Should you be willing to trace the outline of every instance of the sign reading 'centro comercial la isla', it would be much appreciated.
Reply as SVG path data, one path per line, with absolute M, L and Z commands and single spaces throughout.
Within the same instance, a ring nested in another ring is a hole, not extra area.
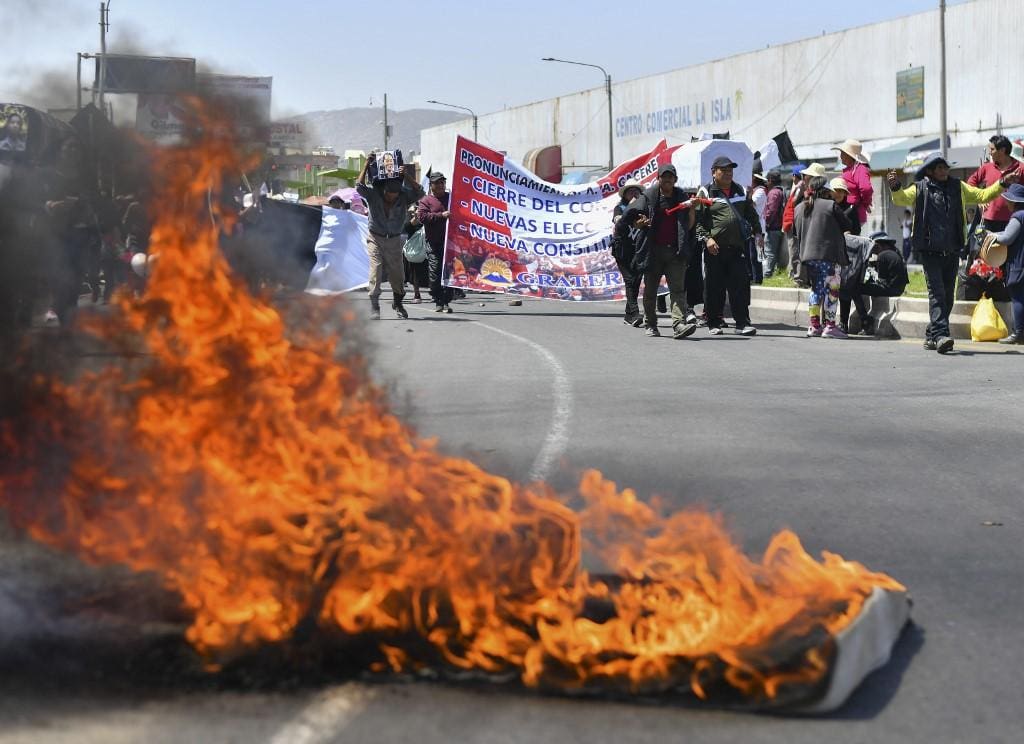
M 632 114 L 616 118 L 614 128 L 616 137 L 626 137 L 665 132 L 677 129 L 687 129 L 704 125 L 732 121 L 733 103 L 731 97 L 714 98 L 707 102 L 700 102 L 650 111 L 643 114 Z

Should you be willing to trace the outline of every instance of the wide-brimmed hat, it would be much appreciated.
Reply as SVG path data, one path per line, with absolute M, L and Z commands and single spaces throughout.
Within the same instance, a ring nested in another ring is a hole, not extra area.
M 1002 193 L 1002 198 L 1009 202 L 1018 203 L 1024 203 L 1024 184 L 1019 183 L 1015 183 Z
M 840 177 L 831 179 L 829 183 L 829 187 L 832 191 L 841 190 L 847 193 L 849 193 L 850 190 L 848 185 L 844 179 Z
M 993 268 L 1002 266 L 1006 262 L 1008 253 L 1006 246 L 997 242 L 995 233 L 988 233 L 984 239 L 979 249 L 978 257 L 987 264 Z
M 822 164 L 815 162 L 800 170 L 801 175 L 808 175 L 812 177 L 820 177 L 824 178 L 826 175 L 826 169 Z
M 869 239 L 876 243 L 889 243 L 897 246 L 897 242 L 896 238 L 890 236 L 884 231 L 876 231 L 869 236 Z
M 920 181 L 925 177 L 926 171 L 940 163 L 947 165 L 947 167 L 952 167 L 956 163 L 950 163 L 939 151 L 928 156 L 915 174 L 915 181 Z
M 863 146 L 861 142 L 851 139 L 847 139 L 841 144 L 829 149 L 840 151 L 845 153 L 859 162 L 867 164 L 869 160 L 862 154 Z
M 621 186 L 618 192 L 620 199 L 624 197 L 625 193 L 631 188 L 635 188 L 643 192 L 644 188 L 640 182 L 634 179 L 629 179 Z

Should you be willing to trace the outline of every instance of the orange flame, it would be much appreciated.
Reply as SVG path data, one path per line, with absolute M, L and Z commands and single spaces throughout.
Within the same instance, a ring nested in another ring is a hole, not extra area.
M 159 258 L 143 299 L 120 298 L 117 317 L 90 328 L 107 339 L 132 337 L 143 358 L 90 373 L 70 383 L 46 379 L 29 405 L 33 429 L 0 426 L 0 444 L 17 455 L 0 475 L 0 499 L 18 524 L 36 538 L 95 563 L 118 563 L 157 574 L 184 598 L 192 619 L 186 638 L 213 666 L 263 644 L 288 641 L 302 622 L 313 622 L 323 636 L 376 643 L 381 664 L 398 671 L 437 666 L 491 673 L 515 673 L 530 687 L 658 692 L 687 686 L 701 698 L 729 691 L 754 700 L 776 700 L 787 685 L 813 685 L 825 677 L 830 636 L 850 623 L 874 587 L 902 589 L 893 579 L 828 553 L 816 562 L 790 531 L 776 534 L 760 563 L 750 560 L 731 542 L 719 518 L 696 510 L 665 515 L 589 470 L 578 487 L 584 508 L 574 513 L 544 484 L 518 485 L 440 452 L 391 414 L 357 359 L 336 359 L 336 339 L 288 330 L 280 312 L 236 284 L 218 250 L 218 230 L 207 215 L 209 189 L 219 194 L 223 174 L 239 173 L 243 166 L 218 122 L 202 113 L 203 137 L 195 146 L 159 152 L 160 207 L 150 245 Z M 615 579 L 591 576 L 580 567 L 583 551 L 599 556 Z M 74 422 L 90 422 L 85 436 Z

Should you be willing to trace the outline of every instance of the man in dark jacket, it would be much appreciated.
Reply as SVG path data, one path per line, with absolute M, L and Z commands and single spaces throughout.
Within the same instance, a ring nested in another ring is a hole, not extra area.
M 623 230 L 633 227 L 640 229 L 634 264 L 643 273 L 644 285 L 643 303 L 647 336 L 660 336 L 657 324 L 656 306 L 658 289 L 662 275 L 666 278 L 669 288 L 673 334 L 673 338 L 682 339 L 696 331 L 696 323 L 687 319 L 687 305 L 685 291 L 686 268 L 692 253 L 692 244 L 689 233 L 693 218 L 685 192 L 676 186 L 677 174 L 674 165 L 664 163 L 659 170 L 659 180 L 630 205 L 616 227 Z
M 450 305 L 453 293 L 451 289 L 442 284 L 444 246 L 446 229 L 449 213 L 449 202 L 450 194 L 446 190 L 446 180 L 442 173 L 434 172 L 428 177 L 430 192 L 418 202 L 417 213 L 418 220 L 423 226 L 425 240 L 428 248 L 426 257 L 428 266 L 430 289 L 435 306 L 435 312 L 452 312 Z
M 754 236 L 761 234 L 760 222 L 753 206 L 741 186 L 733 181 L 734 163 L 727 157 L 721 156 L 712 163 L 712 182 L 701 188 L 697 195 L 712 200 L 710 205 L 699 204 L 696 210 L 696 228 L 697 240 L 705 245 L 706 314 L 709 331 L 712 335 L 721 335 L 725 326 L 723 315 L 726 292 L 728 293 L 737 334 L 750 336 L 756 334 L 756 328 L 750 324 L 749 310 L 750 296 L 749 251 L 754 250 Z
M 624 224 L 622 230 L 618 229 L 618 225 L 631 203 L 641 196 L 644 189 L 640 182 L 630 179 L 619 190 L 620 202 L 614 207 L 612 221 L 615 226 L 612 253 L 621 274 L 625 290 L 626 302 L 623 323 L 638 328 L 643 322 L 643 315 L 640 310 L 638 301 L 640 284 L 642 279 L 642 272 L 636 271 L 633 264 L 636 250 L 635 240 L 638 229 Z
M 952 350 L 954 345 L 948 322 L 954 302 L 954 291 L 960 256 L 964 249 L 966 207 L 970 204 L 986 204 L 1000 195 L 1006 186 L 1017 181 L 1012 168 L 987 188 L 977 188 L 950 176 L 950 164 L 939 154 L 929 157 L 917 173 L 915 183 L 904 188 L 895 172 L 890 170 L 887 179 L 895 205 L 913 207 L 914 215 L 911 242 L 915 252 L 920 254 L 929 293 L 930 322 L 926 330 L 924 348 L 944 354 Z

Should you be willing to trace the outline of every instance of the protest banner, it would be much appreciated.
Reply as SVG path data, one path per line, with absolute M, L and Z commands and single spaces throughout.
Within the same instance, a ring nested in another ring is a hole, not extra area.
M 624 283 L 611 254 L 613 209 L 619 200 L 618 189 L 631 178 L 645 185 L 655 182 L 659 165 L 670 161 L 674 150 L 661 141 L 655 148 L 619 166 L 603 178 L 589 184 L 566 186 L 545 182 L 518 163 L 493 150 L 460 136 L 457 140 L 444 259 L 444 281 L 448 286 L 560 300 L 605 301 L 624 299 Z

